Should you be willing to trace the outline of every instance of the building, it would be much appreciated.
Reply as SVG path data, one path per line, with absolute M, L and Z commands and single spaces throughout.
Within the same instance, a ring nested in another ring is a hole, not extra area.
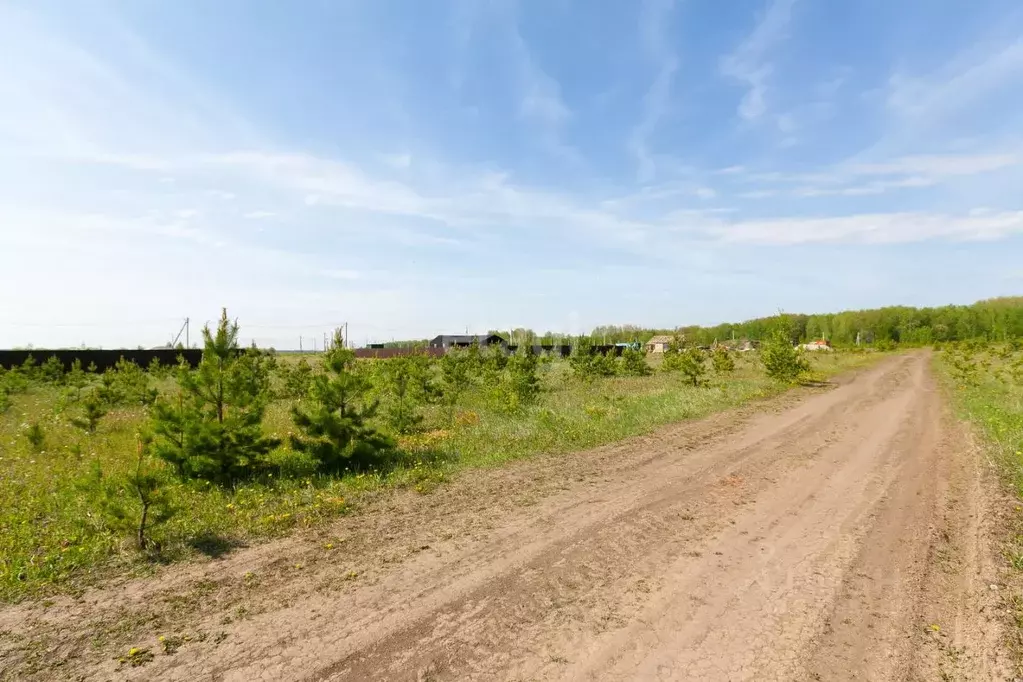
M 670 335 L 655 335 L 645 344 L 645 350 L 649 353 L 662 353 L 666 352 L 674 337 Z
M 802 344 L 801 349 L 809 351 L 831 351 L 832 349 L 830 342 L 824 339 L 821 339 Z
M 495 334 L 488 335 L 439 335 L 429 342 L 429 348 L 437 348 L 446 350 L 450 348 L 466 348 L 477 345 L 483 347 L 494 345 L 506 346 L 505 341 L 502 337 Z

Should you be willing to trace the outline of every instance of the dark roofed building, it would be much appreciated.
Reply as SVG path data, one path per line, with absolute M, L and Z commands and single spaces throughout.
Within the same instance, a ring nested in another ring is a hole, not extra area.
M 465 348 L 477 345 L 484 347 L 492 345 L 505 345 L 505 341 L 502 337 L 495 334 L 488 335 L 441 335 L 436 337 L 429 342 L 429 347 L 446 349 L 451 348 Z

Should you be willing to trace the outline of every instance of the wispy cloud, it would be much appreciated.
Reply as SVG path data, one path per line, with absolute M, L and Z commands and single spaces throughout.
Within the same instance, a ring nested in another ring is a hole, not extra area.
M 955 179 L 991 173 L 1023 165 L 1023 153 L 981 153 L 977 154 L 950 154 L 905 156 L 877 162 L 848 161 L 813 173 L 773 173 L 747 174 L 747 180 L 770 185 L 770 189 L 747 191 L 740 194 L 741 198 L 756 199 L 772 198 L 781 194 L 802 197 L 854 196 L 878 195 L 893 191 L 937 186 Z
M 892 75 L 888 83 L 887 102 L 889 110 L 901 118 L 918 123 L 922 121 L 938 122 L 946 117 L 969 108 L 987 96 L 1009 88 L 1019 88 L 1023 83 L 1023 38 L 1004 44 L 993 45 L 981 44 L 957 56 L 933 73 L 925 75 L 915 75 L 898 72 Z
M 1023 211 L 999 212 L 978 211 L 961 215 L 955 215 L 909 212 L 814 218 L 784 218 L 721 223 L 704 227 L 707 233 L 727 243 L 774 245 L 778 246 L 801 244 L 897 244 L 939 239 L 956 241 L 991 240 L 1023 233 Z
M 740 82 L 746 87 L 746 93 L 739 104 L 738 113 L 744 120 L 755 120 L 764 115 L 768 108 L 767 97 L 769 82 L 775 68 L 771 60 L 771 52 L 786 38 L 793 8 L 797 0 L 769 0 L 770 4 L 752 33 L 731 53 L 721 61 L 721 70 L 724 75 Z
M 637 163 L 639 181 L 646 182 L 654 178 L 657 170 L 654 153 L 650 150 L 649 140 L 667 109 L 671 97 L 673 80 L 679 65 L 679 58 L 670 45 L 667 32 L 675 0 L 644 0 L 640 14 L 640 34 L 645 52 L 656 68 L 656 75 L 643 97 L 641 119 L 631 130 L 626 144 Z
M 1023 155 L 1012 153 L 994 153 L 996 154 L 954 155 L 920 155 L 901 157 L 887 162 L 856 164 L 850 167 L 851 172 L 860 175 L 921 175 L 937 178 L 980 174 L 1023 164 Z

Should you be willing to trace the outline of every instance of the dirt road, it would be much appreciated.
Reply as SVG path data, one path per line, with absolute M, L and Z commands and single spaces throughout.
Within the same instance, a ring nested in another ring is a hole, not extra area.
M 158 581 L 137 581 L 44 608 L 19 607 L 0 612 L 0 631 L 26 634 L 5 649 L 9 674 L 67 679 L 279 680 L 1007 680 L 999 645 L 994 562 L 987 504 L 990 472 L 943 405 L 925 354 L 895 357 L 828 390 L 799 393 L 591 452 L 540 459 L 467 475 L 429 495 L 399 494 L 331 530 L 339 548 L 329 549 L 321 535 L 297 538 L 249 549 L 203 566 L 169 571 Z M 156 658 L 136 668 L 113 659 L 129 643 L 152 648 Z M 190 634 L 171 655 L 163 652 L 155 637 Z

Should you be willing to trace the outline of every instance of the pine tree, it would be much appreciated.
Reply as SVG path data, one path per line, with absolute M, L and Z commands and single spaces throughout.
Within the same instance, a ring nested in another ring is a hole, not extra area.
M 719 346 L 714 349 L 712 360 L 712 365 L 716 374 L 726 374 L 735 371 L 735 362 L 728 350 L 723 346 Z
M 291 368 L 287 363 L 281 362 L 279 372 L 282 378 L 283 387 L 281 392 L 285 398 L 303 398 L 308 394 L 312 379 L 313 369 L 304 356 Z
M 66 377 L 66 382 L 69 388 L 75 392 L 75 400 L 81 400 L 81 390 L 89 383 L 89 376 L 82 368 L 82 364 L 80 359 L 77 358 L 73 360 L 71 368 Z
M 254 365 L 258 364 L 249 353 L 241 354 L 238 343 L 238 325 L 229 321 L 224 309 L 215 333 L 207 327 L 203 329 L 204 349 L 202 360 L 194 372 L 179 368 L 178 377 L 181 393 L 178 397 L 158 402 L 153 412 L 154 450 L 156 455 L 172 464 L 182 477 L 201 479 L 232 487 L 240 480 L 258 472 L 263 456 L 279 442 L 263 436 L 262 421 L 267 397 L 266 383 Z
M 102 400 L 101 401 L 94 390 L 82 402 L 83 413 L 81 416 L 72 418 L 71 421 L 73 425 L 90 433 L 94 433 L 101 419 L 108 412 Z
M 396 357 L 383 362 L 383 388 L 390 397 L 386 411 L 387 421 L 396 432 L 402 434 L 410 433 L 419 428 L 423 420 L 419 408 L 422 385 L 418 372 L 410 357 Z
M 576 376 L 587 380 L 591 379 L 595 376 L 594 367 L 594 353 L 591 340 L 589 336 L 580 336 L 572 350 L 572 352 L 569 358 L 569 363 L 573 371 Z
M 531 346 L 522 346 L 508 361 L 508 378 L 509 388 L 518 406 L 522 406 L 532 404 L 540 394 L 542 389 L 538 373 L 538 359 Z
M 371 386 L 366 375 L 358 370 L 354 352 L 346 348 L 341 331 L 336 330 L 332 347 L 324 356 L 324 373 L 313 377 L 308 404 L 295 406 L 292 411 L 294 423 L 303 432 L 303 436 L 293 438 L 293 447 L 308 453 L 317 461 L 321 471 L 339 473 L 345 469 L 361 469 L 383 463 L 393 450 L 393 443 L 368 423 L 378 410 L 378 402 L 367 399 Z
M 126 474 L 112 476 L 105 473 L 99 463 L 95 461 L 88 475 L 78 483 L 78 488 L 92 498 L 106 524 L 117 532 L 132 533 L 139 551 L 152 548 L 151 529 L 165 523 L 173 517 L 176 511 L 165 491 L 167 482 L 158 468 L 154 467 L 150 452 L 151 438 L 141 434 L 138 441 L 136 466 Z
M 663 354 L 662 371 L 669 372 L 680 371 L 682 363 L 682 356 L 686 349 L 683 337 L 676 331 Z
M 471 373 L 474 360 L 471 353 L 458 349 L 450 349 L 440 360 L 441 376 L 441 390 L 442 400 L 447 410 L 448 423 L 453 423 L 455 410 L 461 397 L 471 384 Z
M 693 386 L 699 386 L 703 383 L 706 372 L 706 367 L 704 363 L 706 356 L 700 349 L 694 346 L 686 349 L 679 355 L 678 368 L 681 373 L 691 382 Z
M 55 356 L 50 356 L 37 370 L 39 379 L 45 382 L 59 385 L 63 383 L 64 379 L 64 369 L 60 360 Z
M 626 347 L 623 352 L 621 362 L 621 373 L 626 376 L 646 376 L 652 373 L 652 369 L 646 359 L 645 353 L 641 350 L 631 347 Z
M 767 344 L 765 344 L 761 352 L 761 360 L 769 377 L 784 383 L 796 383 L 802 375 L 809 371 L 809 364 L 802 354 L 793 344 L 785 330 L 774 332 Z

